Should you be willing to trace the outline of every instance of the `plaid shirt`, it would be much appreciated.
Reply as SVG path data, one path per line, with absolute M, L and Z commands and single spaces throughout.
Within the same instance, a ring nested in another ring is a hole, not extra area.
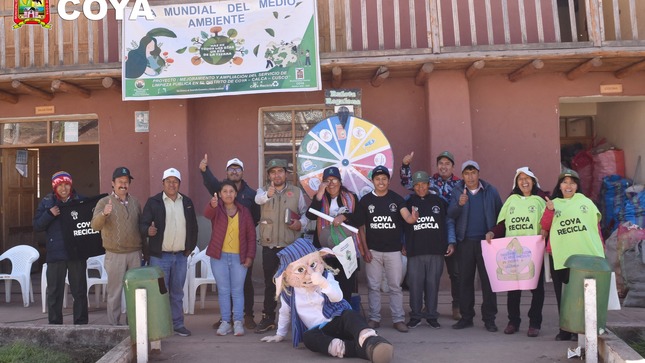
M 429 178 L 429 191 L 438 195 L 447 203 L 449 203 L 451 192 L 453 188 L 460 179 L 453 174 L 448 180 L 444 180 L 437 172 Z M 401 184 L 408 189 L 413 189 L 412 176 L 410 165 L 402 165 L 400 172 Z

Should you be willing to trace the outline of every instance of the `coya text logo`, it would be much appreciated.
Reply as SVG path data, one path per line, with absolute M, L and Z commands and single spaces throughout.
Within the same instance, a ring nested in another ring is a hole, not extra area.
M 49 28 L 52 26 L 49 24 L 50 18 L 50 13 L 49 0 L 14 0 L 13 7 L 14 8 L 13 15 L 14 24 L 12 29 L 17 29 L 26 24 L 31 24 L 40 25 L 45 28 Z
M 66 8 L 67 4 L 79 5 L 82 2 L 82 12 L 85 17 L 90 20 L 100 20 L 106 17 L 108 9 L 108 4 L 106 0 L 60 0 L 57 7 L 59 15 L 63 20 L 74 20 L 78 18 L 81 12 L 77 10 L 69 10 Z M 136 20 L 140 15 L 149 20 L 155 19 L 155 15 L 151 8 L 147 0 L 135 0 L 129 20 Z M 115 10 L 115 16 L 116 20 L 123 20 L 125 7 L 130 3 L 130 0 L 108 0 Z M 98 7 L 97 13 L 91 8 L 95 2 Z M 36 0 L 25 0 L 28 1 L 38 1 Z M 24 0 L 15 0 L 19 2 Z

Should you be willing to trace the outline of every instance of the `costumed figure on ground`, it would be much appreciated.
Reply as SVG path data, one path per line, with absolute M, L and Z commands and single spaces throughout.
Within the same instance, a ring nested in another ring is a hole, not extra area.
M 385 339 L 377 335 L 374 329 L 369 328 L 362 316 L 354 311 L 348 302 L 344 300 L 342 292 L 332 273 L 323 261 L 323 256 L 333 253 L 328 249 L 317 250 L 308 240 L 300 238 L 278 253 L 280 264 L 274 278 L 276 285 L 276 298 L 280 296 L 281 304 L 276 335 L 262 338 L 264 342 L 279 342 L 285 339 L 290 325 L 294 348 L 302 341 L 308 349 L 335 357 L 358 357 L 375 362 L 391 362 L 393 355 L 393 346 Z

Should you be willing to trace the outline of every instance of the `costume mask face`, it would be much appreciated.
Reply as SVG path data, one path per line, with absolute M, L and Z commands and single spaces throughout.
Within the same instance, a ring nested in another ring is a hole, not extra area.
M 321 276 L 324 270 L 325 266 L 320 254 L 318 251 L 304 256 L 301 258 L 289 264 L 284 273 L 284 278 L 287 285 L 296 288 L 304 288 L 313 290 L 318 286 L 312 283 L 312 275 L 316 274 Z

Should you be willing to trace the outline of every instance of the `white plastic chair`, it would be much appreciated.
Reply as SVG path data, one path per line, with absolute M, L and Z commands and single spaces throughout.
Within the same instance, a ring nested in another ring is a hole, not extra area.
M 104 266 L 104 261 L 105 255 L 100 255 L 98 256 L 90 257 L 87 261 L 87 270 L 86 274 L 87 278 L 88 307 L 90 307 L 89 298 L 89 293 L 92 286 L 96 285 L 95 290 L 95 298 L 97 307 L 100 306 L 100 296 L 102 296 L 104 302 L 105 301 L 107 289 L 107 273 Z M 90 276 L 89 270 L 94 270 L 98 271 L 99 275 L 98 277 L 94 276 Z
M 184 314 L 188 314 L 189 308 L 189 275 L 191 271 L 190 268 L 190 264 L 193 257 L 195 255 L 200 252 L 199 251 L 199 247 L 196 246 L 192 253 L 187 257 L 187 273 L 185 281 L 183 288 L 184 295 L 183 302 L 183 308 Z
M 33 247 L 26 245 L 18 245 L 4 252 L 0 257 L 0 261 L 7 259 L 11 262 L 12 268 L 10 274 L 0 274 L 0 280 L 5 280 L 5 292 L 6 302 L 9 303 L 11 298 L 11 286 L 12 280 L 16 280 L 20 284 L 23 300 L 23 306 L 28 308 L 30 301 L 34 303 L 33 288 L 30 276 L 32 264 L 40 258 L 38 251 Z
M 205 305 L 205 299 L 207 287 L 208 284 L 217 284 L 211 270 L 210 261 L 210 257 L 206 255 L 206 248 L 204 250 L 192 256 L 188 265 L 188 271 L 187 275 L 189 295 L 188 306 L 188 314 L 194 314 L 196 299 L 196 291 L 199 286 L 200 288 L 200 292 L 201 308 L 204 309 Z M 200 273 L 198 278 L 197 274 L 196 263 L 200 263 Z

